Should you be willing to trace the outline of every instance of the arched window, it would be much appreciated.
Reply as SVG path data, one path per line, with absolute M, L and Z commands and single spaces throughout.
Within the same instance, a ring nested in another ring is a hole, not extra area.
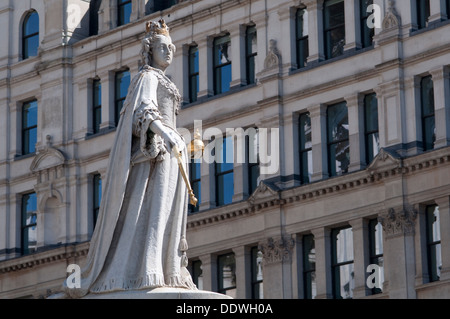
M 22 38 L 22 59 L 26 59 L 32 56 L 36 56 L 38 51 L 39 41 L 39 17 L 36 11 L 32 11 L 26 16 L 23 23 Z

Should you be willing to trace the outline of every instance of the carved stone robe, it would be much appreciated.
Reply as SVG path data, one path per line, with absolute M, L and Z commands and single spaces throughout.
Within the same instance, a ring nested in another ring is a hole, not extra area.
M 89 293 L 103 293 L 117 290 L 140 289 L 166 286 L 196 289 L 186 268 L 187 260 L 185 253 L 187 246 L 184 236 L 185 232 L 188 200 L 188 193 L 178 166 L 177 159 L 165 149 L 162 138 L 149 129 L 151 122 L 158 119 L 179 138 L 177 145 L 186 159 L 186 149 L 182 138 L 175 129 L 177 109 L 180 101 L 180 96 L 176 87 L 161 71 L 145 65 L 132 81 L 122 111 L 110 157 L 97 224 L 93 234 L 87 259 L 81 275 L 81 289 L 64 289 L 71 297 L 80 297 Z M 186 161 L 184 161 L 185 169 L 187 173 Z

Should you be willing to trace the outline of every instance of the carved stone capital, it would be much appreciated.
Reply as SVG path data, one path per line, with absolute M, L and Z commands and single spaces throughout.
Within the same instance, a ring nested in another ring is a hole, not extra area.
M 281 262 L 290 261 L 291 259 L 292 253 L 295 243 L 294 239 L 287 237 L 281 237 L 275 239 L 271 237 L 264 242 L 259 244 L 259 248 L 263 254 L 263 261 L 264 265 L 272 264 Z
M 384 31 L 397 28 L 401 25 L 401 19 L 396 9 L 396 5 L 395 0 L 389 0 L 387 13 L 386 14 L 384 19 L 382 23 L 382 26 Z
M 388 211 L 378 217 L 378 221 L 380 221 L 383 227 L 383 230 L 386 236 L 386 238 L 390 238 L 405 235 L 413 235 L 415 227 L 415 222 L 417 215 L 417 211 L 412 207 L 408 206 L 401 209 L 396 210 L 393 208 L 388 209 Z

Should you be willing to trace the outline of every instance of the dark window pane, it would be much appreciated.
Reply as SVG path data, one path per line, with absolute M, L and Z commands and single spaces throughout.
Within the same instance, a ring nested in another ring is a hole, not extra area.
M 335 283 L 334 291 L 336 299 L 350 299 L 353 297 L 354 281 L 354 263 L 349 263 L 351 264 L 346 264 L 341 266 L 335 267 L 334 273 Z
M 344 4 L 344 0 L 328 0 L 330 1 L 325 1 L 325 27 L 326 29 L 330 29 L 345 24 Z
M 365 126 L 366 132 L 378 131 L 378 107 L 377 98 L 375 94 L 370 94 L 365 96 L 364 100 L 365 114 Z
M 335 57 L 342 55 L 345 43 L 345 23 L 344 4 L 344 0 L 330 0 L 325 2 L 324 7 L 324 17 L 325 45 L 326 57 L 327 59 Z
M 376 94 L 369 94 L 364 97 L 364 106 L 365 128 L 366 156 L 366 160 L 367 164 L 370 163 L 379 152 L 380 146 L 378 129 L 378 106 Z
M 35 152 L 35 145 L 37 141 L 37 109 L 38 111 L 37 105 L 37 101 L 32 101 L 24 104 L 22 110 L 22 155 L 33 153 Z
M 100 128 L 101 120 L 101 84 L 100 80 L 94 80 L 93 85 L 93 127 L 94 133 L 95 133 L 99 132 Z
M 24 21 L 24 29 L 23 36 L 29 36 L 34 34 L 39 33 L 39 17 L 37 13 L 38 12 L 31 12 Z
M 439 207 L 436 205 L 431 205 L 426 208 L 427 232 L 427 238 L 428 268 L 430 276 L 430 281 L 437 281 L 440 279 L 442 264 L 441 245 L 440 222 L 440 218 Z
M 115 110 L 116 114 L 115 115 L 116 125 L 118 124 L 120 116 L 120 113 L 124 103 L 130 83 L 130 75 L 129 71 L 124 71 L 116 73 L 115 86 Z
M 21 206 L 22 214 L 22 254 L 26 254 L 31 253 L 35 251 L 37 247 L 37 232 L 36 228 L 37 224 L 37 217 L 36 213 L 37 209 L 37 198 L 35 193 L 28 194 L 24 195 L 23 194 Z
M 263 294 L 263 256 L 261 251 L 256 247 L 251 248 L 251 263 L 252 269 L 251 267 L 252 277 L 252 299 L 263 299 L 264 295 Z
M 428 76 L 421 79 L 421 97 L 422 119 L 423 141 L 424 146 L 424 150 L 429 150 L 434 148 L 434 143 L 436 139 L 435 132 L 435 118 L 434 114 L 435 110 L 434 103 L 434 93 L 433 82 L 431 76 Z
M 229 36 L 223 36 L 214 40 L 214 86 L 215 94 L 223 93 L 229 91 L 230 87 L 231 77 L 231 42 Z
M 307 59 L 309 55 L 308 38 L 308 13 L 306 9 L 298 9 L 296 17 L 296 38 L 297 38 L 296 42 L 297 48 L 296 46 L 297 54 L 297 63 L 299 68 L 306 66 Z
M 350 153 L 348 136 L 348 116 L 346 103 L 341 103 L 328 107 L 327 119 L 328 139 L 329 146 L 328 147 L 329 169 L 329 175 L 334 176 L 349 172 L 348 171 L 348 167 L 350 162 Z
M 118 0 L 118 26 L 124 25 L 130 22 L 130 18 L 132 9 L 132 3 L 130 0 L 124 1 L 126 0 Z
M 94 224 L 95 226 L 98 216 L 98 214 L 101 202 L 102 194 L 102 184 L 101 175 L 99 174 L 95 174 L 93 180 L 93 195 L 94 205 L 93 210 Z
M 39 35 L 35 35 L 25 39 L 23 44 L 24 46 L 24 58 L 27 58 L 33 56 L 37 56 L 39 43 Z
M 375 34 L 375 29 L 368 26 L 368 17 L 372 14 L 371 12 L 367 12 L 368 10 L 369 5 L 373 5 L 373 0 L 360 0 L 360 4 L 361 28 L 361 39 L 362 45 L 364 48 L 372 45 L 373 41 L 373 38 Z
M 246 64 L 247 70 L 246 69 L 247 75 L 247 84 L 250 84 L 255 83 L 255 58 L 257 54 L 257 36 L 256 27 L 254 26 L 249 26 L 248 28 L 247 26 L 246 37 L 246 52 L 247 60 Z
M 316 288 L 316 274 L 315 272 L 316 266 L 315 243 L 313 235 L 307 235 L 303 237 L 302 243 L 303 245 L 303 268 L 304 290 L 304 299 L 314 299 L 317 293 Z
M 218 280 L 219 292 L 234 297 L 236 296 L 236 266 L 235 257 L 233 253 L 224 255 L 218 257 L 218 276 L 219 274 Z
M 430 0 L 416 0 L 417 2 L 417 20 L 418 28 L 421 29 L 426 27 L 427 25 L 428 19 L 430 16 Z
M 199 58 L 198 47 L 196 46 L 191 46 L 189 49 L 189 86 L 190 102 L 194 102 L 197 100 L 197 96 L 199 89 Z
M 217 202 L 218 206 L 224 205 L 232 203 L 232 198 L 234 191 L 234 186 L 233 173 L 226 173 L 228 174 L 224 174 L 217 176 L 217 197 L 218 195 Z
M 32 127 L 37 125 L 37 115 L 38 108 L 37 101 L 32 101 L 24 104 L 23 109 L 23 127 L 24 129 Z
M 311 127 L 311 121 L 309 112 L 304 114 L 300 115 L 299 122 L 299 138 L 300 146 L 299 144 L 300 154 L 300 163 L 301 179 L 302 183 L 309 183 L 311 180 L 313 166 L 312 157 L 312 150 Z
M 348 139 L 348 112 L 347 107 L 345 102 L 328 107 L 328 112 L 327 116 L 328 122 L 328 141 L 333 142 Z
M 231 64 L 227 64 L 227 65 L 217 68 L 216 69 L 216 74 L 215 78 L 216 82 L 215 90 L 216 94 L 224 93 L 229 91 L 230 87 L 231 77 Z
M 342 229 L 334 229 L 332 232 L 332 250 L 333 256 L 332 261 L 333 265 L 333 291 L 335 299 L 345 299 L 352 298 L 353 294 L 354 282 L 353 248 L 353 236 L 351 228 L 346 228 Z

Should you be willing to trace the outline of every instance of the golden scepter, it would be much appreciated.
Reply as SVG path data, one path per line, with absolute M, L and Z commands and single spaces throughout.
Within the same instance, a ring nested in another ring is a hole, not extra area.
M 189 194 L 190 200 L 190 205 L 196 206 L 199 200 L 196 198 L 191 186 L 187 175 L 184 169 L 182 159 L 182 155 L 175 144 L 173 148 L 175 155 L 177 159 L 181 174 L 185 182 Z M 189 145 L 189 152 L 195 156 L 199 151 L 203 152 L 204 146 L 203 142 L 201 141 L 201 137 L 198 128 L 194 134 L 194 138 Z

